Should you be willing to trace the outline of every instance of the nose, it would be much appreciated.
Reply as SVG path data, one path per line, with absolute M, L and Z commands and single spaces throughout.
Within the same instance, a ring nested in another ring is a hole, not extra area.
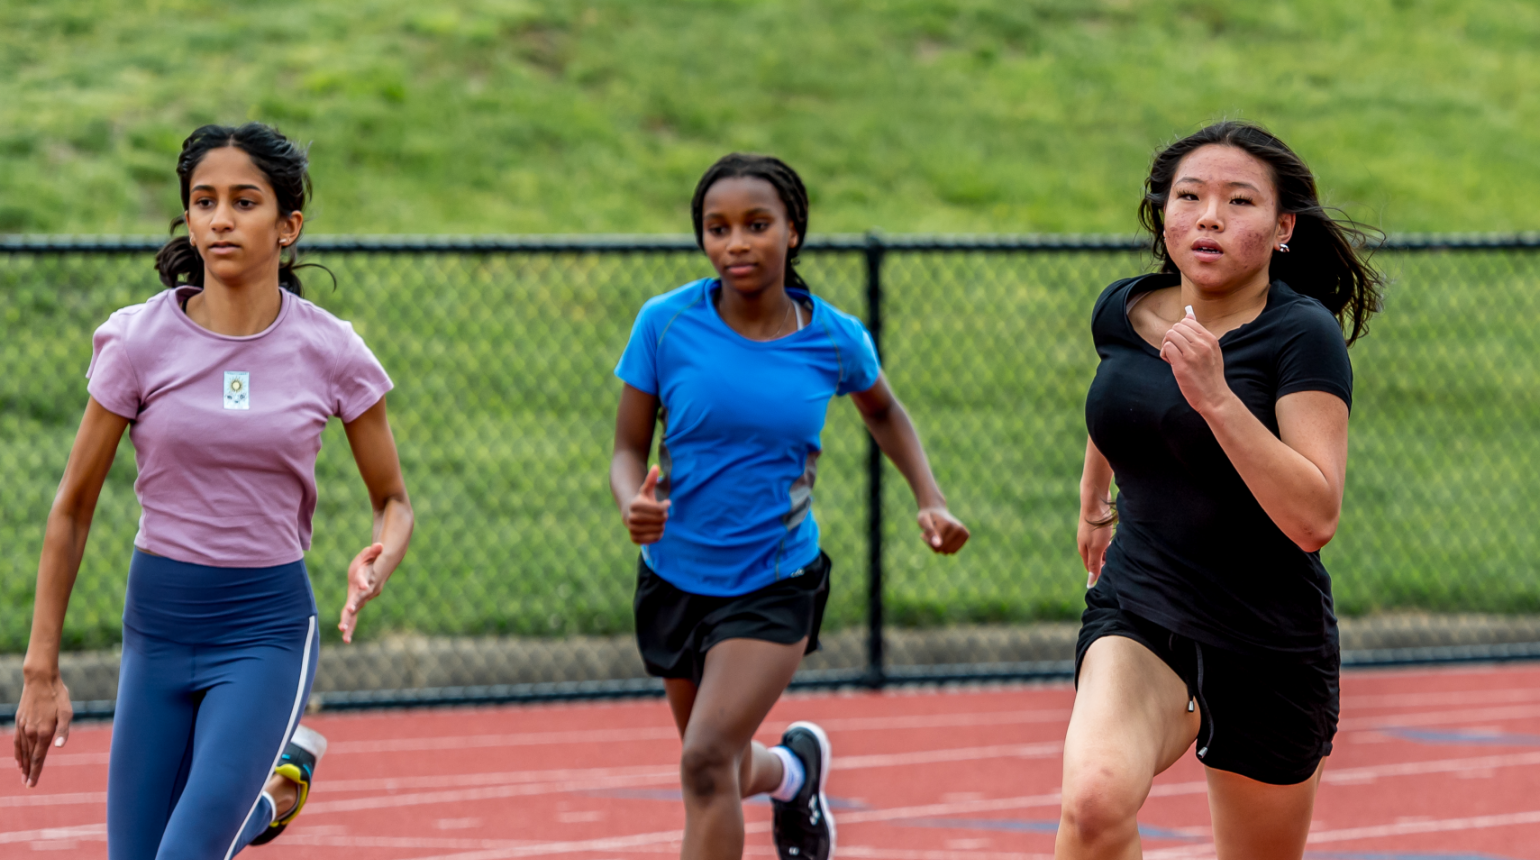
M 1220 202 L 1217 198 L 1209 199 L 1207 204 L 1202 211 L 1196 225 L 1201 230 L 1222 231 L 1224 226 L 1220 213 Z
M 216 231 L 224 232 L 234 228 L 233 208 L 225 202 L 220 202 L 216 207 L 210 222 L 210 228 Z
M 748 238 L 746 231 L 739 227 L 734 227 L 730 233 L 727 249 L 730 253 L 735 252 L 744 252 L 750 249 Z

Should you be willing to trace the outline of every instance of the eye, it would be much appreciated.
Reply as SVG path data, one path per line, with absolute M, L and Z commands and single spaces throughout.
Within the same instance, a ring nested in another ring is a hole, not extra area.
M 1177 198 L 1181 200 L 1198 200 L 1196 193 L 1189 191 L 1181 191 L 1177 193 Z
M 750 228 L 756 232 L 764 232 L 770 228 L 771 224 L 768 220 L 760 220 L 752 223 Z
M 195 208 L 207 208 L 213 204 L 213 201 L 209 198 L 203 197 L 205 198 L 197 198 L 192 201 L 192 206 Z
M 1231 199 L 1230 203 L 1237 205 L 1252 205 L 1252 200 L 1243 196 L 1236 196 Z
M 255 208 L 258 204 L 252 200 L 243 198 L 237 201 L 237 205 L 242 208 L 248 209 Z
M 723 236 L 727 231 L 725 227 L 721 225 L 712 225 L 707 228 L 706 232 L 713 236 Z

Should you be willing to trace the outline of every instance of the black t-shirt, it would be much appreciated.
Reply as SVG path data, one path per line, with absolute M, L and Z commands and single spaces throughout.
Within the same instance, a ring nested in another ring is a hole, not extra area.
M 1170 367 L 1134 327 L 1127 314 L 1129 300 L 1149 291 L 1179 284 L 1179 275 L 1157 274 L 1115 282 L 1102 293 L 1093 310 L 1092 333 L 1101 360 L 1087 397 L 1086 414 L 1090 437 L 1112 466 L 1118 490 L 1119 521 L 1098 588 L 1112 588 L 1122 608 L 1199 642 L 1244 653 L 1275 652 L 1314 656 L 1338 647 L 1330 579 L 1317 553 L 1305 553 L 1273 523 L 1232 465 L 1204 419 L 1186 402 Z M 1322 304 L 1274 280 L 1260 316 L 1220 338 L 1227 383 L 1252 412 L 1277 436 L 1276 401 L 1287 393 L 1325 390 L 1351 405 L 1352 370 L 1339 324 Z

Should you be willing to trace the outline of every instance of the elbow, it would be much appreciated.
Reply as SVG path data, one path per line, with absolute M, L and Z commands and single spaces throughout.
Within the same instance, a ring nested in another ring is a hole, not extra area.
M 1339 518 L 1335 513 L 1328 518 L 1317 521 L 1302 524 L 1296 533 L 1289 536 L 1299 548 L 1308 553 L 1317 552 L 1326 546 L 1334 537 L 1338 526 Z

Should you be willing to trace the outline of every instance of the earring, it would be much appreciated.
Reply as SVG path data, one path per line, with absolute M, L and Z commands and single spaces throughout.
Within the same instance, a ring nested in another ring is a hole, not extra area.
M 1285 243 L 1280 243 L 1277 250 L 1281 253 L 1289 253 L 1290 250 L 1288 245 Z

